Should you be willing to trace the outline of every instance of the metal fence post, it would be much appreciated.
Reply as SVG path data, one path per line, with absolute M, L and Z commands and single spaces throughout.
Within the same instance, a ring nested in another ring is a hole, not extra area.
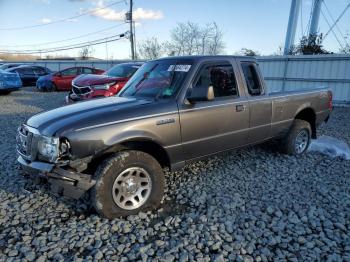
M 289 59 L 287 55 L 286 58 L 285 63 L 283 76 L 282 91 L 284 92 L 286 88 L 287 75 L 288 67 Z

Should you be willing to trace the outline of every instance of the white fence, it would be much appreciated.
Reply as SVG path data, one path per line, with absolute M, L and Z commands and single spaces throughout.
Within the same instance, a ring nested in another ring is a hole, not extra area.
M 319 87 L 330 87 L 333 91 L 334 101 L 338 104 L 350 104 L 350 55 L 317 55 L 313 56 L 269 56 L 257 57 L 270 92 L 312 88 Z M 65 61 L 61 60 L 47 61 L 43 60 L 39 61 L 29 62 L 48 67 L 55 71 L 74 66 L 90 66 L 98 68 L 107 69 L 116 64 L 126 62 L 126 60 L 95 60 Z
M 350 55 L 319 55 L 315 56 L 285 56 L 263 57 L 259 57 L 258 60 L 268 86 L 270 92 L 277 91 L 284 91 L 300 89 L 305 89 L 319 87 L 330 87 L 333 92 L 333 98 L 336 104 L 350 103 Z

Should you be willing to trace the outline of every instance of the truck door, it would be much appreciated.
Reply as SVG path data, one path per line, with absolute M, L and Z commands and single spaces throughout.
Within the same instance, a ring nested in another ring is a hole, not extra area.
M 243 75 L 244 83 L 246 87 L 249 104 L 250 111 L 249 122 L 249 143 L 254 143 L 262 141 L 270 137 L 271 129 L 272 105 L 272 100 L 266 95 L 265 90 L 259 69 L 257 64 L 253 60 L 248 62 L 241 62 L 241 67 Z
M 205 62 L 201 64 L 194 77 L 187 91 L 187 96 L 194 88 L 213 86 L 215 99 L 211 101 L 205 101 L 190 103 L 185 98 L 182 104 L 179 104 L 179 108 L 182 138 L 183 147 L 185 159 L 189 159 L 214 153 L 246 144 L 248 136 L 249 116 L 249 110 L 248 103 L 244 95 L 240 94 L 236 81 L 237 67 L 232 65 L 231 61 L 220 61 L 216 62 Z

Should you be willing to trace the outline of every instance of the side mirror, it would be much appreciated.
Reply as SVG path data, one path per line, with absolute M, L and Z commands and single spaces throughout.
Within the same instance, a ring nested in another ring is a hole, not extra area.
M 214 93 L 213 86 L 197 86 L 194 88 L 192 88 L 192 92 L 191 93 L 187 98 L 187 99 L 190 103 L 194 103 L 200 101 L 210 101 L 214 100 L 215 96 Z
M 54 74 L 56 75 L 54 76 L 60 77 L 63 75 L 59 72 L 58 72 Z

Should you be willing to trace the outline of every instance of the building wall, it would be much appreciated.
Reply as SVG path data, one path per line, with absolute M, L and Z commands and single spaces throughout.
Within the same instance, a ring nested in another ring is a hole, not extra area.
M 335 102 L 339 104 L 344 103 L 350 104 L 350 55 L 312 55 L 310 56 L 266 56 L 258 57 L 259 64 L 268 87 L 269 92 L 284 91 L 300 89 L 310 89 L 318 87 L 328 87 L 332 89 Z M 112 60 L 108 61 L 102 60 L 58 61 L 39 61 L 29 62 L 48 67 L 54 71 L 60 70 L 68 67 L 77 66 L 90 66 L 103 69 L 107 69 L 118 63 L 127 62 L 124 60 Z

